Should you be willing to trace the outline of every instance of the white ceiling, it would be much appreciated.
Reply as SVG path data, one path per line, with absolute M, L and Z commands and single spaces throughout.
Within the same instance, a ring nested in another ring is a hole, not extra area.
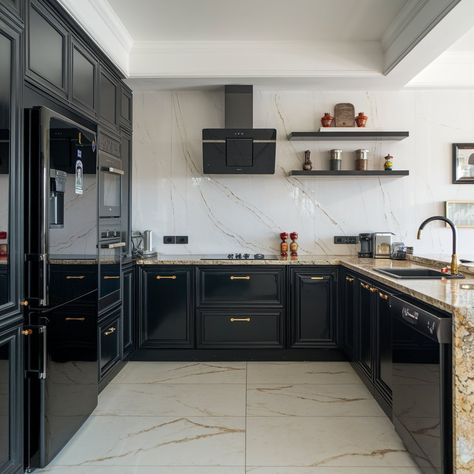
M 434 83 L 439 83 L 439 69 L 449 76 L 446 62 L 426 76 L 429 66 L 474 26 L 474 0 L 174 0 L 58 0 L 62 4 L 127 76 L 131 86 L 153 88 L 197 87 L 228 83 L 253 83 L 263 86 L 347 89 L 401 88 L 408 83 L 414 87 L 427 84 L 427 80 L 435 79 Z M 457 42 L 448 62 L 474 56 L 474 33 Z M 414 78 L 420 80 L 413 85 Z
M 108 0 L 130 34 L 135 41 L 324 41 L 368 41 L 379 40 L 407 0 L 231 0 Z

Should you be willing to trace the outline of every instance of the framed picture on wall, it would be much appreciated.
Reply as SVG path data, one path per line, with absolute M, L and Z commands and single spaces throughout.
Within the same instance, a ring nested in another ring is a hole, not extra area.
M 474 184 L 474 143 L 455 143 L 453 146 L 453 184 Z
M 446 201 L 446 209 L 445 213 L 446 217 L 453 221 L 456 226 L 466 228 L 474 228 L 474 201 Z

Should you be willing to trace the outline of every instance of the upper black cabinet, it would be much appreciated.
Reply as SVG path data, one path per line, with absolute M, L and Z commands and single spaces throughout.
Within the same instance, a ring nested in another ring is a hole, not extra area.
M 20 31 L 0 19 L 0 319 L 17 315 L 19 311 L 19 302 L 21 295 L 21 267 L 23 260 L 20 256 L 22 250 L 20 229 L 21 203 L 19 194 L 20 186 L 20 177 L 18 173 L 19 164 L 18 160 L 21 152 L 20 118 L 21 102 L 20 104 L 22 81 L 21 83 L 19 53 Z
M 132 99 L 132 94 L 129 88 L 123 83 L 121 88 L 120 111 L 120 122 L 121 126 L 131 131 L 132 125 L 132 106 L 133 108 Z
M 68 70 L 67 66 L 68 54 L 68 32 L 61 22 L 51 10 L 35 0 L 31 0 L 27 18 L 26 76 L 52 94 L 67 98 L 68 90 Z
M 79 107 L 84 108 L 87 113 L 95 114 L 96 108 L 97 96 L 98 60 L 78 41 L 72 38 L 71 43 L 71 101 Z
M 337 313 L 336 300 L 337 270 L 318 267 L 307 267 L 303 269 L 290 268 L 291 302 L 290 314 L 291 330 L 291 347 L 332 348 L 337 348 Z
M 99 82 L 99 114 L 100 122 L 105 125 L 114 130 L 117 130 L 119 125 L 119 115 L 118 110 L 120 94 L 120 80 L 104 67 L 100 67 Z

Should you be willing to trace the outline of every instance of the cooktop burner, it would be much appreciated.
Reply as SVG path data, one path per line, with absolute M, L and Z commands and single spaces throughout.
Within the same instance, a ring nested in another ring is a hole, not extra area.
M 230 253 L 226 255 L 218 255 L 212 256 L 212 255 L 202 258 L 202 260 L 277 260 L 279 257 L 276 255 L 265 255 L 261 253 L 252 254 L 246 253 Z

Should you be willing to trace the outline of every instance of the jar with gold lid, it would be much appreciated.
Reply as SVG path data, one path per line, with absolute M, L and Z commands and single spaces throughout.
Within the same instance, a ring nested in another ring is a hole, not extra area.
M 368 169 L 368 156 L 369 150 L 365 149 L 357 149 L 356 152 L 355 169 L 359 171 L 363 171 Z

